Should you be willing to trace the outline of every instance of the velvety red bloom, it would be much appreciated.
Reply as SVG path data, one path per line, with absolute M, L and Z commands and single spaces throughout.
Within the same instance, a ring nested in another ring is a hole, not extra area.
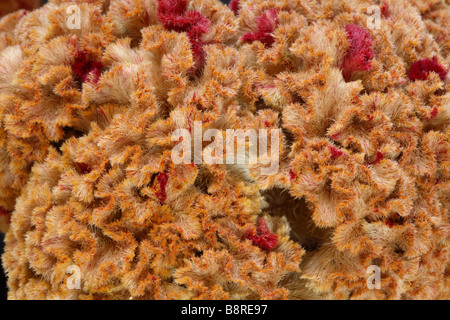
M 431 112 L 429 118 L 429 119 L 433 119 L 434 118 L 438 115 L 438 111 L 437 107 L 434 107 Z
M 340 133 L 337 133 L 329 136 L 334 140 L 337 140 L 341 135 L 343 133 L 338 132 Z
M 180 32 L 192 32 L 196 34 L 202 34 L 208 31 L 210 21 L 198 11 L 188 11 L 181 15 L 165 14 L 158 14 L 159 19 L 166 29 L 175 31 Z
M 256 232 L 255 236 L 253 229 L 248 233 L 247 238 L 251 240 L 254 245 L 259 247 L 265 250 L 271 250 L 277 245 L 278 241 L 278 236 L 269 232 L 268 228 L 267 223 L 264 219 L 259 219 L 257 225 Z
M 192 41 L 191 39 L 191 48 L 193 55 L 195 63 L 195 64 L 190 71 L 191 74 L 196 74 L 201 71 L 203 67 L 206 59 L 206 54 L 203 47 L 205 45 L 200 41 Z
M 182 15 L 186 12 L 188 3 L 188 0 L 158 0 L 158 16 L 163 15 L 168 15 L 177 16 Z
M 343 61 L 341 69 L 342 69 L 343 76 L 346 81 L 350 80 L 354 72 L 361 71 L 366 71 L 370 69 L 371 65 L 370 60 L 374 59 L 374 53 L 372 48 L 373 44 L 372 38 L 368 32 L 361 27 L 357 25 L 353 24 L 349 24 L 345 27 L 347 35 L 347 38 L 351 45 Z
M 295 179 L 297 176 L 292 170 L 289 171 L 290 179 L 291 181 Z
M 240 0 L 232 0 L 229 4 L 229 8 L 233 11 L 235 15 L 238 15 L 239 14 L 240 6 Z
M 383 16 L 384 17 L 388 18 L 390 16 L 390 12 L 388 3 L 385 1 L 384 1 L 380 9 L 381 9 L 381 13 Z
M 203 48 L 204 44 L 201 38 L 201 36 L 209 30 L 210 21 L 203 15 L 199 11 L 187 10 L 187 0 L 158 0 L 158 19 L 164 26 L 168 30 L 187 33 L 191 44 L 191 49 L 194 57 L 195 65 L 191 71 L 192 73 L 196 73 L 202 69 L 205 61 L 205 53 Z
M 375 159 L 368 163 L 370 165 L 375 165 L 379 163 L 380 161 L 384 159 L 384 156 L 382 152 L 378 151 L 377 152 Z
M 166 192 L 166 188 L 168 181 L 168 175 L 165 173 L 159 173 L 157 177 L 157 180 L 159 184 L 160 189 L 155 193 L 159 200 L 161 204 L 166 200 L 167 196 Z
M 444 68 L 443 66 L 439 64 L 436 55 L 431 59 L 422 59 L 413 63 L 411 67 L 408 72 L 409 79 L 413 81 L 418 80 L 427 80 L 428 76 L 430 72 L 434 72 L 438 74 L 441 80 L 444 81 L 447 75 L 449 70 Z
M 101 70 L 103 66 L 100 62 L 96 61 L 91 61 L 88 57 L 88 53 L 84 51 L 79 51 L 81 52 L 76 53 L 75 60 L 72 66 L 72 70 L 76 77 L 83 82 L 87 81 L 91 75 L 90 81 L 93 83 L 97 83 L 101 75 Z
M 248 43 L 252 43 L 254 41 L 259 41 L 264 44 L 265 47 L 270 47 L 274 43 L 273 32 L 278 24 L 278 9 L 268 9 L 263 12 L 262 15 L 257 18 L 257 31 L 253 32 L 249 32 L 244 35 L 241 40 Z
M 344 152 L 333 146 L 330 146 L 329 148 L 331 153 L 331 157 L 332 159 L 336 159 L 343 155 L 344 153 Z

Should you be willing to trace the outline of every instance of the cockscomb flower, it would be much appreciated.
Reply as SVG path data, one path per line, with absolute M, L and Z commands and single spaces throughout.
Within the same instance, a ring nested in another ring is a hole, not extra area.
M 240 0 L 231 0 L 229 4 L 229 8 L 232 10 L 235 15 L 238 15 L 239 14 L 240 6 Z
M 198 11 L 192 10 L 187 10 L 188 2 L 187 0 L 158 0 L 158 18 L 165 28 L 179 32 L 187 32 L 189 38 L 191 43 L 191 47 L 195 62 L 193 73 L 198 73 L 204 65 L 205 59 L 205 53 L 203 47 L 204 43 L 201 37 L 209 30 L 210 21 Z
M 158 173 L 156 177 L 159 184 L 159 188 L 161 188 L 157 191 L 156 195 L 161 203 L 164 203 L 167 197 L 166 191 L 167 183 L 169 178 L 167 174 L 167 173 L 162 172 L 164 173 Z
M 271 250 L 277 245 L 278 241 L 278 236 L 270 232 L 268 228 L 267 222 L 262 218 L 257 221 L 256 234 L 253 229 L 248 232 L 247 238 L 251 240 L 253 244 L 265 250 Z
M 257 19 L 257 30 L 253 32 L 249 32 L 243 35 L 241 39 L 243 42 L 250 43 L 254 41 L 259 41 L 264 44 L 265 47 L 270 47 L 274 42 L 273 33 L 276 28 L 278 24 L 278 9 L 268 9 L 263 12 Z
M 349 82 L 354 73 L 360 71 L 366 71 L 371 69 L 371 61 L 374 57 L 373 47 L 373 41 L 369 33 L 359 25 L 353 24 L 348 24 L 345 28 L 347 34 L 347 38 L 350 43 L 350 47 L 347 52 L 343 60 L 341 68 L 345 80 Z
M 418 80 L 426 80 L 430 72 L 434 72 L 437 73 L 441 80 L 444 82 L 449 71 L 449 69 L 447 69 L 438 63 L 437 56 L 435 56 L 431 59 L 428 58 L 419 60 L 413 63 L 408 71 L 408 75 L 409 79 L 413 81 Z
M 80 51 L 82 52 L 77 52 L 75 56 L 75 60 L 72 66 L 72 69 L 77 78 L 84 82 L 90 79 L 93 83 L 97 83 L 100 77 L 103 66 L 100 62 L 94 60 L 94 61 L 90 60 L 87 52 Z
M 389 4 L 385 1 L 384 1 L 381 6 L 380 8 L 382 16 L 386 18 L 389 18 L 390 14 L 389 8 Z
M 83 16 L 81 29 L 70 29 L 67 24 L 67 9 L 74 1 L 51 0 L 38 11 L 13 13 L 0 20 L 0 229 L 7 232 L 2 264 L 8 277 L 9 299 L 450 299 L 449 170 L 450 152 L 448 104 L 450 95 L 444 72 L 449 58 L 448 5 L 434 0 L 349 1 L 344 7 L 340 1 L 238 0 L 229 7 L 215 0 L 76 0 Z M 173 158 L 181 143 L 195 144 L 204 157 L 212 141 L 197 142 L 174 136 L 181 129 L 204 134 L 211 131 L 225 134 L 229 129 L 267 133 L 267 153 L 260 144 L 256 163 L 199 163 L 196 151 L 179 164 Z M 384 15 L 378 30 L 365 30 L 368 5 L 381 5 Z M 79 291 L 67 288 L 68 267 L 78 266 L 81 278 Z M 372 266 L 379 266 L 381 290 L 368 288 L 367 282 Z M 264 175 L 269 157 L 275 170 Z M 436 57 L 421 62 L 420 57 Z
M 384 156 L 382 152 L 378 151 L 377 151 L 376 155 L 372 160 L 368 162 L 369 163 L 367 164 L 374 165 L 378 164 L 382 159 L 383 161 Z
M 82 101 L 82 92 L 88 82 L 95 83 L 99 79 L 102 69 L 100 60 L 102 48 L 107 45 L 112 36 L 110 28 L 100 28 L 103 22 L 101 12 L 93 4 L 79 4 L 82 13 L 90 17 L 75 36 L 67 26 L 67 20 L 63 13 L 70 4 L 62 3 L 55 6 L 47 5 L 35 11 L 19 16 L 13 14 L 15 20 L 10 20 L 8 16 L 3 19 L 5 28 L 8 21 L 22 30 L 19 37 L 7 38 L 10 46 L 2 51 L 0 85 L 1 89 L 0 98 L 5 108 L 2 109 L 2 129 L 10 138 L 2 143 L 3 159 L 0 172 L 9 172 L 2 176 L 0 187 L 0 205 L 12 210 L 21 187 L 25 184 L 33 163 L 45 159 L 50 146 L 59 147 L 67 138 L 84 134 L 89 131 L 91 121 L 99 122 L 101 115 L 96 112 L 96 107 L 87 100 Z M 14 91 L 23 93 L 20 97 L 9 94 Z M 11 34 L 10 30 L 1 34 Z M 80 86 L 81 81 L 86 85 Z
M 330 150 L 332 159 L 336 159 L 342 156 L 343 154 L 344 156 L 344 152 L 333 146 L 330 146 Z

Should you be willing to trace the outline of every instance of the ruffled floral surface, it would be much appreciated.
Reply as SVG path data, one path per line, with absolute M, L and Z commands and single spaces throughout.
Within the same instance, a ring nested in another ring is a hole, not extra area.
M 448 30 L 450 7 L 443 1 L 351 1 L 233 0 L 229 8 L 215 0 L 170 0 L 72 1 L 54 0 L 36 11 L 12 13 L 0 20 L 0 219 L 11 221 L 2 262 L 7 272 L 10 299 L 450 299 L 449 149 L 450 145 L 450 35 Z M 279 129 L 279 171 L 274 175 L 261 175 L 261 165 L 174 164 L 170 157 L 178 141 L 172 141 L 171 134 L 180 127 L 193 131 L 194 121 L 201 121 L 203 129 Z M 67 6 L 77 4 L 83 18 L 80 30 L 67 28 Z M 381 291 L 367 288 L 367 268 L 373 264 L 381 268 Z M 67 267 L 77 265 L 81 272 L 81 290 L 67 288 Z M 367 8 L 376 4 L 381 12 L 380 29 L 367 28 Z

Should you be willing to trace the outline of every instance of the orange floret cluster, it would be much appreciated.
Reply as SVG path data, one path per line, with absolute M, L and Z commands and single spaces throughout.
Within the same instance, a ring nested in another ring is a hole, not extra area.
M 233 0 L 229 8 L 217 0 L 116 0 L 75 1 L 53 0 L 36 11 L 11 13 L 0 21 L 0 221 L 9 225 L 2 262 L 8 276 L 9 299 L 450 299 L 450 74 L 450 5 L 438 0 L 335 1 Z M 261 164 L 174 163 L 171 157 L 178 142 L 170 138 L 177 129 L 192 129 L 201 120 L 201 130 L 272 129 L 279 130 L 279 170 L 274 175 L 262 175 Z M 368 267 L 377 266 L 381 271 L 381 290 L 367 287 Z M 80 29 L 68 28 L 68 7 L 78 6 L 82 20 Z M 81 288 L 68 287 L 71 265 L 80 269 Z M 380 20 L 376 29 L 368 26 L 368 9 L 379 8 Z

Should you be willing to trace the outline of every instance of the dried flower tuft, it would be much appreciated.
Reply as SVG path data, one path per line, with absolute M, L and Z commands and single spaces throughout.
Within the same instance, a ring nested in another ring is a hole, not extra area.
M 433 0 L 338 1 L 238 0 L 228 7 L 216 0 L 75 0 L 83 16 L 81 29 L 70 29 L 67 24 L 67 8 L 75 1 L 53 0 L 33 12 L 17 11 L 0 19 L 0 231 L 7 231 L 2 263 L 8 276 L 9 299 L 450 299 L 450 195 L 449 191 L 450 133 L 448 67 L 450 55 L 449 10 L 445 2 Z M 179 164 L 172 159 L 180 145 L 197 145 L 204 157 L 211 145 L 173 136 L 181 129 L 200 133 L 255 130 L 258 134 L 267 133 L 267 154 L 260 144 L 256 164 L 198 163 L 197 150 Z M 380 28 L 373 31 L 363 28 L 368 5 L 381 5 Z M 80 269 L 81 289 L 67 289 L 68 267 L 75 265 Z M 379 266 L 381 291 L 367 288 L 368 267 Z M 269 154 L 276 172 L 264 174 Z
M 342 62 L 342 72 L 345 80 L 349 82 L 354 73 L 360 71 L 365 71 L 370 70 L 371 66 L 370 60 L 374 59 L 373 45 L 373 41 L 369 33 L 364 29 L 360 26 L 355 24 L 349 24 L 345 27 L 347 38 L 350 43 L 350 47 Z
M 247 238 L 251 240 L 253 244 L 265 250 L 270 250 L 274 249 L 278 242 L 278 236 L 270 232 L 268 228 L 267 222 L 262 218 L 257 221 L 256 233 L 252 230 L 248 231 Z
M 204 43 L 201 37 L 208 31 L 210 25 L 210 21 L 198 11 L 192 10 L 187 10 L 188 1 L 184 0 L 158 0 L 158 18 L 165 28 L 179 32 L 187 32 L 191 45 L 195 62 L 195 66 L 192 73 L 197 73 L 201 71 L 205 61 L 205 53 L 203 47 Z
M 229 3 L 229 7 L 233 12 L 236 15 L 238 15 L 240 10 L 240 0 L 231 0 Z
M 245 34 L 242 38 L 242 42 L 250 43 L 254 41 L 259 41 L 264 44 L 265 47 L 271 47 L 274 42 L 273 33 L 276 28 L 278 24 L 278 9 L 268 9 L 263 12 L 257 19 L 257 30 L 253 32 L 249 32 Z
M 408 76 L 410 80 L 414 81 L 419 80 L 427 80 L 429 73 L 433 72 L 437 73 L 443 82 L 446 78 L 449 70 L 444 67 L 438 63 L 437 56 L 435 56 L 431 59 L 428 58 L 419 60 L 413 63 L 410 68 L 408 72 Z
M 97 83 L 101 75 L 101 71 L 103 67 L 101 63 L 97 61 L 88 59 L 88 53 L 84 51 L 76 52 L 74 63 L 72 64 L 72 68 L 73 72 L 77 77 L 79 79 L 83 82 L 89 81 L 95 84 Z

